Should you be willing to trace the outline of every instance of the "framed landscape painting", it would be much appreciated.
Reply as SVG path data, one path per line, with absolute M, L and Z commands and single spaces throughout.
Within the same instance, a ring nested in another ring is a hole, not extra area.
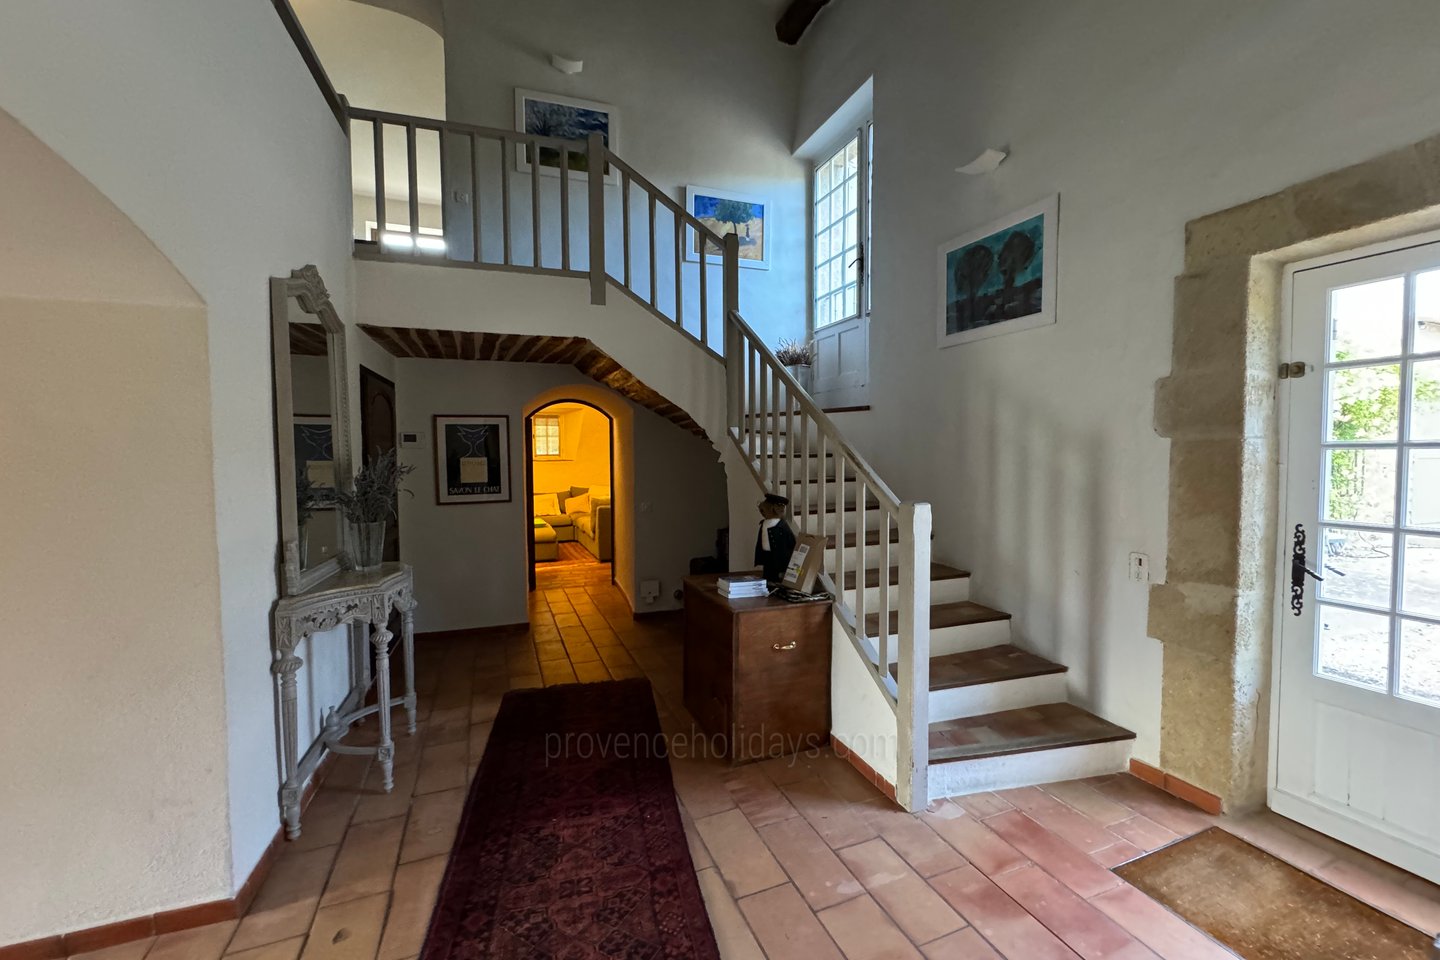
M 943 347 L 1052 324 L 1056 322 L 1056 245 L 1059 194 L 940 245 L 938 252 L 939 294 L 938 343 Z
M 599 132 L 607 147 L 618 152 L 618 118 L 615 108 L 609 104 L 516 88 L 516 129 L 521 132 L 567 140 L 586 140 L 591 132 Z M 542 175 L 560 176 L 561 151 L 556 147 L 540 146 L 538 164 Z M 572 177 L 588 176 L 589 157 L 584 147 L 568 151 L 568 169 Z M 529 145 L 521 143 L 516 146 L 516 170 L 523 173 L 531 171 L 534 150 Z M 613 182 L 618 179 L 618 173 L 607 163 L 606 176 Z
M 685 188 L 686 211 L 721 237 L 734 232 L 739 238 L 739 265 L 755 269 L 768 269 L 770 264 L 767 239 L 768 217 L 768 203 L 763 199 L 710 188 L 690 185 Z M 691 262 L 699 262 L 699 236 L 697 231 L 690 229 L 685 259 Z M 716 264 L 723 263 L 723 254 L 712 250 L 708 254 L 708 262 Z
M 433 419 L 435 452 L 436 502 L 441 505 L 510 502 L 511 497 L 510 480 L 508 416 L 435 415 Z

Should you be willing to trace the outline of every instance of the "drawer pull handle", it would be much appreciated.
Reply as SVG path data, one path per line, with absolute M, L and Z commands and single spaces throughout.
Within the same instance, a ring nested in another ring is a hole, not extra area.
M 782 644 L 778 643 L 772 644 L 772 649 L 779 651 L 786 651 L 795 649 L 797 646 L 797 642 L 792 640 L 790 642 Z

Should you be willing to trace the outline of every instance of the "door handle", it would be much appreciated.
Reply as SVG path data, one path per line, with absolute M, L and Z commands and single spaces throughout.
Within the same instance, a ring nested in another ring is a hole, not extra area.
M 1290 579 L 1291 595 L 1290 606 L 1294 616 L 1301 616 L 1304 608 L 1304 598 L 1305 580 L 1307 576 L 1321 583 L 1325 578 L 1307 565 L 1307 537 L 1304 525 L 1296 523 L 1292 539 L 1291 575 Z
M 777 643 L 772 644 L 772 649 L 776 651 L 786 651 L 795 649 L 798 646 L 797 641 L 792 641 L 783 644 Z

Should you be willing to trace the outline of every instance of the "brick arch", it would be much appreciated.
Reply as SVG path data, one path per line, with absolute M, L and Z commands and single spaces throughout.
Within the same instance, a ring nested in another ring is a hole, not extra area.
M 1186 224 L 1185 272 L 1176 279 L 1171 374 L 1155 384 L 1155 430 L 1170 441 L 1167 582 L 1151 587 L 1148 632 L 1164 644 L 1160 764 L 1167 772 L 1219 795 L 1228 810 L 1263 805 L 1267 786 L 1270 671 L 1275 590 L 1278 473 L 1277 392 L 1284 266 L 1291 263 L 1440 227 L 1440 135 Z

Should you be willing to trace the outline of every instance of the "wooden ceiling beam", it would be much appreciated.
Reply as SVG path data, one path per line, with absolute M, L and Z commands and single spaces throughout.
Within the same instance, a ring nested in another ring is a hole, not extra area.
M 789 45 L 796 45 L 822 8 L 826 6 L 829 0 L 792 0 L 776 24 L 776 36 L 782 42 Z

